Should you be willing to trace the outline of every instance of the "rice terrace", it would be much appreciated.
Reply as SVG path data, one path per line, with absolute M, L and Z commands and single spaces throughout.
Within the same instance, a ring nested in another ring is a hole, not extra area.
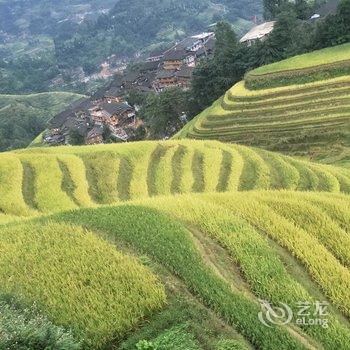
M 133 142 L 85 146 L 35 147 L 0 153 L 0 349 L 5 350 L 16 341 L 19 349 L 42 349 L 40 341 L 48 333 L 57 345 L 51 349 L 190 350 L 290 350 L 294 349 L 331 350 L 350 350 L 350 44 L 343 44 L 292 58 L 250 71 L 222 97 L 190 122 L 170 140 Z M 24 343 L 19 335 L 24 333 L 34 339 L 32 344 Z

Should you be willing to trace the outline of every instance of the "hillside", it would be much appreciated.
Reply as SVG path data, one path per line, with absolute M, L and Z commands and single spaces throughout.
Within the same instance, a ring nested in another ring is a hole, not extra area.
M 112 54 L 119 56 L 129 55 L 146 50 L 150 51 L 160 47 L 167 47 L 187 35 L 191 35 L 207 30 L 208 26 L 221 20 L 227 20 L 231 22 L 240 35 L 252 26 L 251 18 L 255 15 L 261 15 L 262 2 L 258 0 L 243 1 L 239 0 L 230 1 L 224 0 L 213 1 L 209 0 L 180 0 L 176 1 L 168 0 L 159 1 L 155 0 L 118 0 L 108 14 L 100 16 L 96 23 L 90 24 L 83 23 L 74 31 L 70 31 L 70 36 L 66 33 L 56 36 L 56 54 L 61 64 L 71 67 L 78 66 L 95 65 Z
M 227 92 L 225 96 L 196 118 L 179 133 L 178 138 L 187 137 L 199 139 L 214 139 L 256 146 L 293 155 L 309 157 L 327 162 L 336 162 L 340 164 L 348 164 L 350 151 L 350 116 L 349 112 L 350 92 L 350 43 L 339 46 L 317 51 L 256 69 L 248 73 L 244 81 L 239 83 Z
M 217 142 L 173 141 L 171 142 L 144 142 L 119 145 L 107 145 L 99 147 L 83 147 L 27 149 L 0 155 L 2 186 L 0 201 L 0 210 L 5 214 L 20 216 L 54 212 L 82 207 L 89 207 L 98 204 L 111 204 L 121 201 L 136 200 L 149 197 L 187 193 L 242 191 L 264 189 L 284 189 L 289 190 L 339 192 L 350 193 L 350 172 L 345 169 L 301 161 L 262 150 L 233 145 L 227 145 Z
M 33 325 L 38 323 L 38 316 L 26 326 L 34 329 L 27 334 L 19 325 L 21 321 L 13 322 L 14 317 L 34 302 L 42 320 L 48 318 L 51 323 L 39 324 L 54 330 L 53 334 L 64 334 L 60 340 L 70 344 L 66 349 L 131 349 L 189 350 L 260 349 L 350 349 L 350 327 L 347 319 L 350 315 L 349 274 L 350 259 L 349 212 L 350 172 L 341 168 L 302 161 L 263 150 L 211 141 L 170 141 L 166 142 L 144 142 L 116 145 L 30 149 L 0 154 L 0 287 L 0 314 L 0 328 L 6 336 L 0 339 L 0 348 L 7 348 L 13 339 L 15 329 L 17 337 L 42 338 Z M 273 325 L 269 328 L 259 321 L 260 298 L 275 304 L 287 303 L 296 315 L 299 301 L 309 301 L 313 312 L 317 301 L 329 301 L 328 327 L 295 324 Z M 12 295 L 17 306 L 3 298 L 2 294 Z M 26 319 L 33 317 L 27 310 Z
M 26 95 L 0 95 L 0 151 L 3 151 L 12 149 L 25 147 L 46 128 L 46 122 L 74 101 L 83 96 L 72 93 L 58 92 L 60 93 L 46 93 Z
M 216 0 L 161 0 L 76 0 L 72 1 L 34 0 L 1 0 L 0 5 L 0 93 L 27 93 L 60 90 L 83 92 L 90 91 L 100 84 L 93 73 L 100 73 L 102 63 L 110 58 L 112 68 L 123 66 L 125 61 L 130 62 L 142 53 L 168 48 L 187 36 L 208 30 L 208 26 L 221 20 L 228 20 L 240 35 L 252 27 L 252 17 L 260 18 L 262 13 L 262 0 Z M 82 73 L 87 79 L 93 78 L 89 81 L 83 80 Z

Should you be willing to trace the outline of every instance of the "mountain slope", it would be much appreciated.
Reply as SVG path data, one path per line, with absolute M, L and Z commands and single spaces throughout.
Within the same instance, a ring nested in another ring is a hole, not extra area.
M 350 57 L 350 43 L 340 46 L 300 56 L 263 67 L 248 73 L 244 82 L 240 82 L 227 92 L 225 96 L 204 112 L 188 125 L 178 136 L 202 139 L 216 139 L 256 146 L 293 155 L 302 155 L 342 163 L 346 163 L 349 159 L 350 137 L 350 69 L 348 57 Z
M 178 1 L 170 0 L 148 0 L 144 1 L 136 0 L 119 0 L 107 15 L 101 15 L 97 22 L 88 24 L 82 23 L 79 28 L 68 37 L 66 32 L 56 37 L 56 54 L 61 64 L 70 67 L 79 65 L 84 67 L 93 64 L 101 63 L 102 59 L 114 54 L 120 56 L 133 54 L 147 48 L 151 50 L 155 47 L 160 46 L 167 47 L 185 36 L 208 30 L 208 26 L 220 20 L 225 19 L 233 23 L 239 34 L 252 26 L 251 18 L 255 15 L 259 16 L 261 12 L 261 1 L 257 0 L 242 1 L 238 0 L 231 1 L 221 0 L 217 1 L 203 0 L 182 0 Z
M 74 101 L 84 96 L 72 93 L 59 92 L 55 93 L 46 93 L 26 95 L 0 95 L 0 151 L 25 147 L 46 128 L 46 122 Z

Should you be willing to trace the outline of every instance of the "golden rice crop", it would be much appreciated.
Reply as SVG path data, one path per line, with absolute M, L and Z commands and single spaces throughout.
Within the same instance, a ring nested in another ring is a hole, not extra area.
M 57 324 L 71 327 L 77 336 L 94 349 L 98 348 L 114 338 L 122 337 L 146 315 L 163 305 L 165 300 L 164 290 L 157 278 L 146 268 L 140 265 L 135 259 L 118 252 L 115 248 L 93 234 L 80 228 L 64 224 L 51 223 L 45 224 L 33 224 L 29 223 L 2 228 L 0 238 L 0 278 L 1 292 L 12 294 L 26 302 L 36 301 L 41 309 Z
M 227 195 L 220 197 L 215 197 L 215 201 L 231 210 L 235 213 L 240 215 L 256 227 L 285 247 L 302 261 L 309 271 L 315 280 L 339 309 L 347 315 L 350 315 L 350 272 L 312 235 L 305 230 L 299 227 L 290 220 L 283 217 L 274 212 L 265 205 L 252 197 L 246 195 L 243 199 L 241 195 L 239 200 L 232 201 Z
M 79 157 L 72 155 L 67 154 L 63 154 L 58 156 L 58 160 L 62 162 L 66 168 L 68 173 L 67 175 L 70 177 L 73 187 L 71 190 L 75 200 L 79 206 L 89 206 L 93 205 L 88 190 L 89 186 L 86 177 L 86 170 L 83 161 Z
M 0 212 L 21 216 L 25 216 L 32 213 L 27 206 L 24 200 L 22 193 L 23 171 L 21 163 L 19 159 L 11 155 L 7 154 L 0 157 Z
M 36 208 L 44 212 L 48 212 L 64 210 L 75 208 L 76 204 L 71 199 L 62 189 L 63 176 L 56 158 L 43 155 L 37 155 L 29 157 L 21 157 L 21 159 L 27 162 L 33 170 L 35 178 L 34 179 L 34 183 L 30 185 L 33 186 L 34 196 L 33 200 L 34 200 Z

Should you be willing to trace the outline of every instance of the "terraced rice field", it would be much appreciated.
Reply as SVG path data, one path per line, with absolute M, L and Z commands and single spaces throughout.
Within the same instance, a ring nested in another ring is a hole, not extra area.
M 337 151 L 337 155 L 344 153 L 344 160 L 348 159 L 346 153 L 350 146 L 350 76 L 346 76 L 302 85 L 294 85 L 278 88 L 258 90 L 248 90 L 243 82 L 238 83 L 210 108 L 205 111 L 189 124 L 186 129 L 178 134 L 178 138 L 187 137 L 197 139 L 212 139 L 260 147 L 293 155 L 313 157 L 331 155 Z
M 244 80 L 232 87 L 226 94 L 184 127 L 174 138 L 180 139 L 184 138 L 218 140 L 259 147 L 273 151 L 281 152 L 290 155 L 316 159 L 325 163 L 350 166 L 350 44 L 345 44 L 298 56 L 253 70 L 247 73 Z
M 265 90 L 248 90 L 243 83 L 238 84 L 199 117 L 185 127 L 178 137 L 204 138 L 209 140 L 179 140 L 79 147 L 35 148 L 0 154 L 0 349 L 17 349 L 19 344 L 35 344 L 34 348 L 39 349 L 45 335 L 58 339 L 59 349 L 72 350 L 116 349 L 121 350 L 258 350 L 350 350 L 350 169 L 308 161 L 241 144 L 262 145 L 267 148 L 290 147 L 296 154 L 338 139 L 344 145 L 348 134 L 350 102 L 350 76 L 306 84 Z M 292 319 L 272 322 L 266 317 L 269 308 L 287 305 Z M 303 322 L 299 322 L 300 308 L 307 306 Z M 224 143 L 210 139 L 235 141 L 239 144 Z
M 215 193 L 149 197 L 98 208 L 83 208 L 1 226 L 0 245 L 0 272 L 1 292 L 10 293 L 23 302 L 37 302 L 41 311 L 57 324 L 71 328 L 75 337 L 82 340 L 83 349 L 98 349 L 109 343 L 118 349 L 134 349 L 142 343 L 161 344 L 161 349 L 171 349 L 181 339 L 178 349 L 222 349 L 221 344 L 235 344 L 234 349 L 329 349 L 350 349 L 350 329 L 348 318 L 350 314 L 349 227 L 349 195 L 322 192 L 266 191 Z M 311 313 L 316 312 L 317 301 L 328 301 L 327 327 L 293 323 L 268 327 L 259 321 L 260 303 L 261 298 L 277 306 L 280 302 L 288 303 L 296 316 L 299 302 L 309 303 Z M 147 321 L 142 323 L 142 317 L 147 317 Z
M 289 85 L 297 83 L 299 84 L 342 76 L 350 73 L 350 43 L 328 48 L 297 56 L 268 65 L 260 67 L 247 73 L 245 78 L 247 86 L 252 89 L 270 88 L 272 87 Z
M 168 142 L 146 142 L 116 146 L 55 148 L 24 150 L 0 155 L 0 209 L 2 213 L 14 216 L 27 216 L 73 209 L 80 207 L 89 207 L 163 195 L 171 195 L 187 193 L 245 191 L 256 189 L 281 189 L 306 191 L 307 190 L 350 193 L 350 170 L 298 160 L 258 149 L 207 141 L 172 141 Z

